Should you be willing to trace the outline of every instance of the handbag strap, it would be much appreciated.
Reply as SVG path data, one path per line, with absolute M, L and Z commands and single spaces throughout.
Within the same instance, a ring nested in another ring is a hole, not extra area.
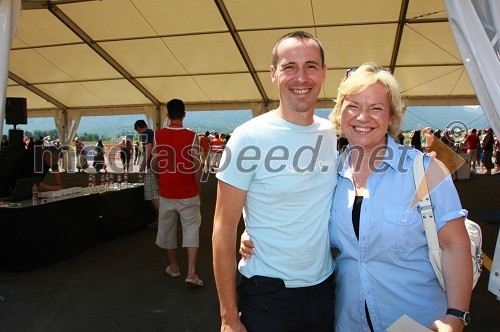
M 416 195 L 418 200 L 418 207 L 424 226 L 428 246 L 430 250 L 437 250 L 440 248 L 438 238 L 432 203 L 430 197 L 428 186 L 425 176 L 424 164 L 423 159 L 425 154 L 418 154 L 415 158 L 413 164 L 413 174 L 415 183 Z

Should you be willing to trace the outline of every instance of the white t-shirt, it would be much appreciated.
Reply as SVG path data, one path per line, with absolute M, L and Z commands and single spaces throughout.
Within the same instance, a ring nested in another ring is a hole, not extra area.
M 334 189 L 337 182 L 337 163 L 336 136 L 332 124 L 327 120 L 315 116 L 313 124 L 306 126 L 301 126 L 290 123 L 269 112 L 247 122 L 236 129 L 228 142 L 222 158 L 217 176 L 220 180 L 247 192 L 243 213 L 246 227 L 255 246 L 254 255 L 249 259 L 240 261 L 239 270 L 246 277 L 257 275 L 283 279 L 287 287 L 303 287 L 319 284 L 333 273 L 334 265 L 330 251 L 328 232 L 329 215 Z

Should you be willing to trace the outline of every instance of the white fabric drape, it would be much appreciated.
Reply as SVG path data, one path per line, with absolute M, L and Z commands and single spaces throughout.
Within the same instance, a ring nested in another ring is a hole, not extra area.
M 498 0 L 474 0 L 470 1 L 456 0 L 445 0 L 450 25 L 465 68 L 470 79 L 482 108 L 495 133 L 500 134 L 500 44 L 499 40 L 500 26 L 500 5 Z
M 59 136 L 61 143 L 65 147 L 62 162 L 62 168 L 70 172 L 74 172 L 76 169 L 76 154 L 74 149 L 70 146 L 76 135 L 77 131 L 81 118 L 81 112 L 78 110 L 54 110 L 54 121 L 59 134 Z
M 8 76 L 9 57 L 13 39 L 17 29 L 17 23 L 21 7 L 21 0 L 0 0 L 0 133 L 3 133 L 3 127 L 5 116 L 6 96 Z
M 67 132 L 67 119 L 66 112 L 62 110 L 54 110 L 54 122 L 59 135 L 60 142 L 62 146 L 66 146 L 70 144 L 68 144 L 66 132 Z M 72 156 L 71 149 L 65 149 L 66 153 L 63 154 L 61 163 L 62 169 L 66 170 L 71 169 L 74 164 Z
M 165 104 L 160 107 L 160 128 L 164 128 L 164 127 L 168 126 L 169 123 L 168 112 Z
M 499 300 L 500 302 L 500 234 L 499 232 L 497 239 L 492 265 L 490 273 L 490 277 L 488 285 L 488 290 L 497 296 L 497 300 Z
M 67 120 L 65 111 L 59 110 L 55 110 L 54 113 L 54 122 L 59 135 L 60 142 L 63 146 L 68 144 L 67 142 L 66 131 L 67 123 L 66 125 Z
M 483 110 L 495 133 L 500 135 L 500 16 L 500 5 L 498 0 L 474 0 L 470 1 L 454 0 L 445 0 L 446 7 L 451 27 L 464 64 Z M 500 278 L 495 274 L 500 268 L 499 236 L 491 270 L 488 289 L 500 299 Z
M 79 110 L 68 110 L 67 113 L 67 125 L 66 129 L 67 141 L 69 145 L 72 141 L 73 141 L 76 136 L 78 127 L 81 119 L 81 111 Z
M 263 103 L 252 103 L 251 106 L 252 117 L 256 117 L 260 115 L 265 113 L 265 108 Z
M 160 113 L 160 110 L 154 106 L 144 106 L 144 112 L 146 116 L 146 121 L 148 125 L 149 128 L 153 130 L 157 130 L 161 128 L 162 121 Z
M 252 116 L 255 117 L 263 114 L 277 108 L 279 106 L 279 102 L 269 102 L 267 105 L 267 106 L 262 103 L 252 103 L 251 106 Z
M 81 118 L 81 111 L 77 110 L 69 110 L 65 111 L 61 110 L 56 110 L 54 113 L 54 121 L 59 134 L 60 139 L 62 145 L 70 145 L 74 139 L 76 135 L 77 131 Z

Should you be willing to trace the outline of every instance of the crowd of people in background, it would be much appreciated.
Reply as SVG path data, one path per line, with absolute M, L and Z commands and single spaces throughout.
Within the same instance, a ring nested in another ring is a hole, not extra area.
M 73 141 L 76 158 L 76 168 L 78 172 L 82 172 L 86 170 L 90 167 L 94 168 L 96 172 L 108 172 L 108 165 L 116 165 L 120 160 L 123 171 L 129 172 L 133 171 L 133 166 L 140 166 L 142 158 L 144 157 L 144 148 L 138 139 L 134 141 L 126 137 L 119 138 L 119 144 L 104 144 L 102 140 L 98 140 L 95 145 L 84 142 L 77 136 Z M 199 135 L 200 139 L 201 157 L 204 172 L 215 172 L 219 166 L 222 153 L 231 134 L 220 133 L 215 130 L 211 130 Z M 41 136 L 36 140 L 32 137 L 25 137 L 23 141 L 25 149 L 32 149 L 36 146 L 41 146 L 46 147 L 50 146 L 61 147 L 60 138 L 53 139 L 49 136 Z M 3 135 L 1 143 L 1 149 L 10 149 L 10 144 L 8 135 Z
M 472 128 L 465 133 L 461 131 L 453 134 L 449 129 L 445 130 L 434 129 L 429 126 L 421 130 L 413 130 L 406 135 L 402 133 L 398 136 L 399 144 L 411 146 L 422 152 L 431 152 L 429 140 L 429 136 L 441 142 L 451 150 L 463 158 L 469 165 L 471 177 L 475 177 L 478 174 L 490 175 L 495 174 L 500 174 L 500 141 L 491 128 L 483 129 Z M 338 151 L 343 151 L 343 148 L 349 143 L 345 137 L 337 136 L 337 147 Z
M 214 130 L 207 131 L 202 135 L 200 135 L 199 140 L 201 151 L 200 158 L 202 166 L 203 172 L 207 173 L 210 172 L 215 172 L 219 166 L 222 154 L 227 143 L 230 137 L 230 134 L 223 133 L 219 133 Z
M 200 143 L 202 150 L 201 160 L 203 167 L 204 173 L 211 172 L 215 172 L 219 167 L 222 154 L 231 134 L 219 133 L 214 130 L 210 131 L 206 131 L 204 135 L 200 139 Z
M 427 127 L 422 130 L 413 130 L 406 134 L 401 132 L 397 139 L 399 144 L 411 146 L 423 152 L 429 152 L 423 131 L 432 135 L 434 139 L 441 141 L 453 151 L 466 158 L 469 163 L 472 177 L 481 174 L 489 175 L 494 174 L 500 174 L 500 142 L 491 128 L 485 129 L 469 129 L 465 137 L 461 131 L 456 138 L 449 130 L 441 130 Z M 132 141 L 131 139 L 121 138 L 119 144 L 105 146 L 101 139 L 94 145 L 85 145 L 79 138 L 75 136 L 74 143 L 77 161 L 76 167 L 79 172 L 86 170 L 90 166 L 94 167 L 97 172 L 107 171 L 107 165 L 116 164 L 116 160 L 120 160 L 124 171 L 132 171 L 134 165 L 140 165 L 144 152 L 139 140 Z M 231 135 L 211 130 L 199 135 L 201 152 L 201 163 L 205 173 L 214 172 L 218 169 L 223 150 Z M 52 140 L 50 136 L 40 136 L 36 141 L 31 137 L 24 137 L 25 149 L 32 149 L 36 146 L 46 147 L 50 146 L 61 147 L 59 138 Z M 348 141 L 345 137 L 337 136 L 337 148 L 339 152 L 343 151 L 344 147 L 348 145 Z M 0 148 L 7 149 L 11 146 L 7 135 L 3 135 Z
M 460 131 L 456 133 L 451 133 L 450 129 L 444 130 L 434 129 L 430 127 L 426 127 L 421 130 L 413 130 L 407 133 L 400 132 L 397 138 L 397 143 L 413 147 L 419 151 L 428 153 L 433 151 L 429 138 L 441 142 L 453 152 L 457 155 L 464 159 L 470 169 L 470 177 L 473 178 L 480 174 L 489 175 L 496 174 L 500 174 L 500 141 L 491 128 L 485 129 L 468 129 L 467 132 Z M 459 164 L 455 167 L 448 165 L 445 159 L 450 158 L 451 153 L 444 157 L 441 150 L 441 155 L 435 156 L 446 164 L 455 180 L 457 177 L 455 171 L 460 167 L 466 167 L 461 165 L 463 161 L 455 159 Z M 337 150 L 341 153 L 348 144 L 348 140 L 344 136 L 337 135 Z
M 53 139 L 49 136 L 41 136 L 35 141 L 34 137 L 30 137 L 24 136 L 22 144 L 23 143 L 22 147 L 27 150 L 32 149 L 36 146 L 50 147 L 49 146 L 61 147 L 60 138 Z M 3 135 L 1 145 L 2 149 L 9 149 L 11 146 L 9 139 L 7 135 Z
M 500 174 L 500 144 L 497 137 L 493 132 L 492 128 L 484 129 L 470 129 L 464 136 L 461 132 L 455 136 L 448 130 L 443 131 L 426 128 L 426 132 L 433 135 L 435 139 L 438 139 L 455 152 L 464 158 L 469 165 L 472 176 L 476 176 L 478 172 L 485 175 Z
M 138 140 L 132 142 L 132 139 L 121 138 L 119 144 L 105 146 L 101 139 L 94 145 L 86 145 L 76 137 L 74 141 L 77 160 L 77 168 L 79 172 L 84 171 L 89 167 L 93 166 L 97 172 L 103 171 L 107 172 L 107 165 L 116 165 L 118 160 L 120 160 L 123 171 L 129 172 L 133 171 L 133 166 L 140 166 L 145 153 L 144 148 Z M 200 155 L 204 173 L 215 172 L 219 166 L 222 153 L 231 134 L 219 133 L 214 130 L 199 134 L 201 154 Z

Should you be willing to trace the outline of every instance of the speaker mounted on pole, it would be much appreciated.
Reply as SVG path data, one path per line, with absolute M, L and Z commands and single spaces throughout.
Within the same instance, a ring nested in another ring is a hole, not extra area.
M 6 124 L 15 126 L 21 124 L 27 124 L 27 102 L 26 98 L 16 97 L 6 97 L 6 103 L 5 116 Z

